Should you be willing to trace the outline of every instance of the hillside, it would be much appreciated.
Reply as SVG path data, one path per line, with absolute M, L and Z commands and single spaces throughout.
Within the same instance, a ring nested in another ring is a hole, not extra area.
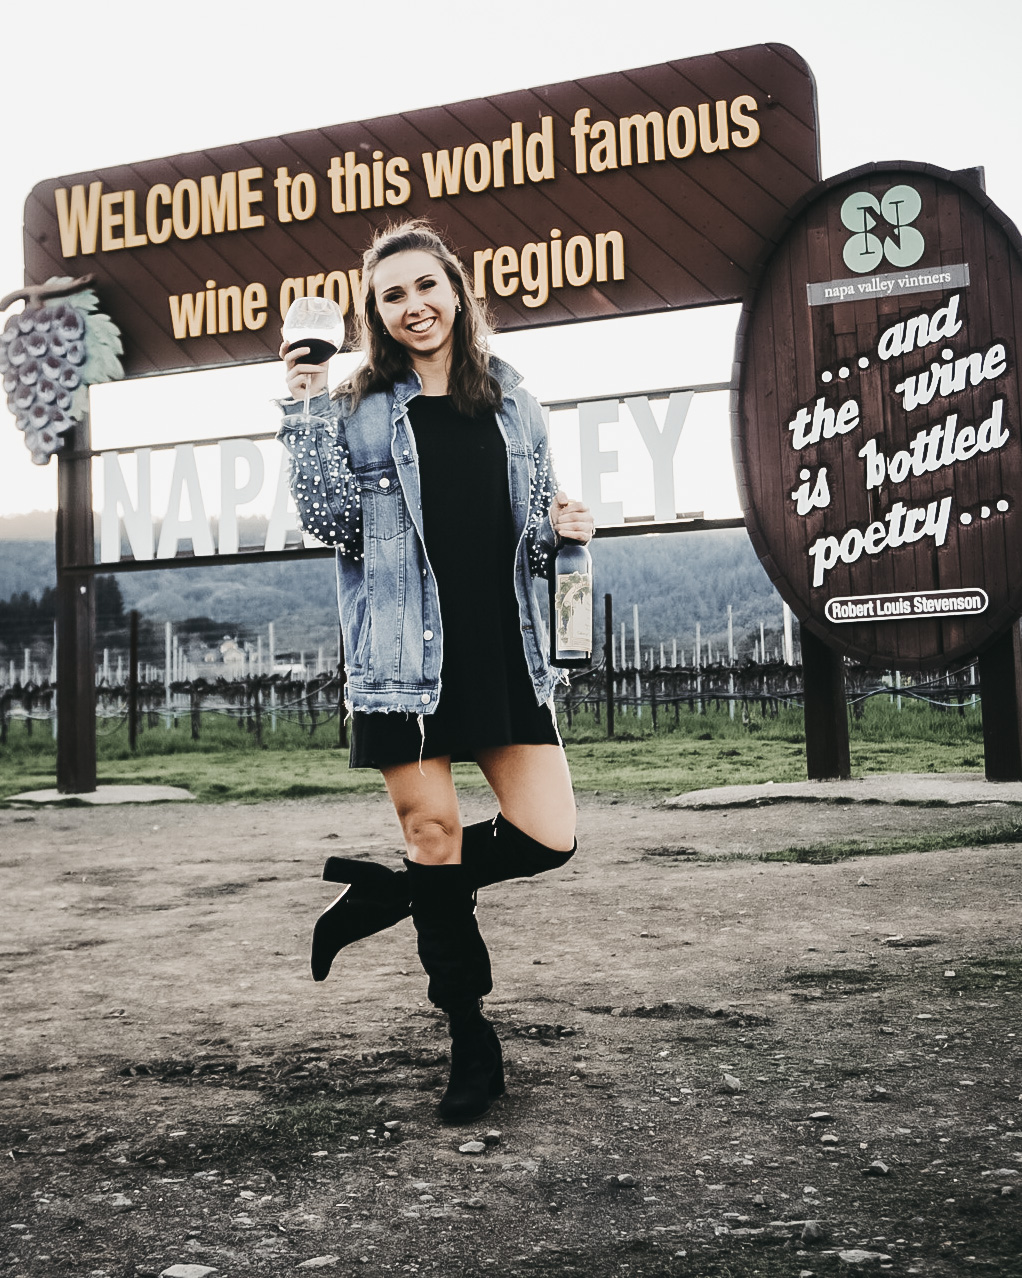
M 723 531 L 605 539 L 593 543 L 597 629 L 602 634 L 604 593 L 613 595 L 616 634 L 625 622 L 631 644 L 632 604 L 639 603 L 642 645 L 677 642 L 690 655 L 697 622 L 714 647 L 726 647 L 727 605 L 732 605 L 739 652 L 750 651 L 762 620 L 769 634 L 779 631 L 782 605 L 742 529 Z M 337 639 L 333 563 L 321 560 L 213 568 L 183 568 L 117 574 L 125 604 L 156 623 L 205 616 L 223 623 L 225 629 L 249 634 L 274 621 L 280 647 L 333 647 Z M 36 540 L 0 540 L 0 600 L 25 590 L 36 597 L 55 580 L 53 542 Z

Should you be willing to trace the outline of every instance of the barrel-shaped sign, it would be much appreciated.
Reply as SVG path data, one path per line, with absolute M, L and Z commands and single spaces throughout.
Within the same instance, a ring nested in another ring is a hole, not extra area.
M 973 654 L 1022 613 L 1022 470 L 1018 346 L 1022 336 L 1022 242 L 1016 229 L 971 176 L 910 162 L 866 166 L 822 183 L 798 205 L 743 308 L 736 351 L 737 388 L 731 413 L 738 486 L 752 541 L 774 584 L 804 625 L 844 654 L 880 667 L 909 668 L 942 664 Z

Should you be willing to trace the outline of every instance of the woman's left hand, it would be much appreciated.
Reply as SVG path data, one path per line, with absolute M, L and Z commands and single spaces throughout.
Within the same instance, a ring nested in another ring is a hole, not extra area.
M 549 513 L 551 524 L 555 533 L 564 539 L 577 541 L 586 544 L 591 540 L 594 532 L 595 522 L 590 509 L 581 502 L 570 500 L 562 490 L 557 491 Z

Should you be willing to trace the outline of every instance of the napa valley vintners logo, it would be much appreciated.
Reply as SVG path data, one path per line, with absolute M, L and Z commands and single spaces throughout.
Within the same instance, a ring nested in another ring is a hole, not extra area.
M 943 264 L 917 267 L 926 249 L 925 237 L 915 224 L 922 212 L 922 199 L 915 187 L 898 183 L 879 196 L 866 191 L 855 192 L 844 199 L 839 209 L 840 223 L 852 233 L 843 244 L 842 254 L 843 264 L 856 273 L 853 277 L 806 283 L 807 298 L 810 308 L 849 301 L 967 287 L 970 282 L 968 263 Z M 885 263 L 898 269 L 884 273 L 876 272 Z
M 840 216 L 842 224 L 853 233 L 845 244 L 842 255 L 847 268 L 859 274 L 873 272 L 884 261 L 897 268 L 911 267 L 919 261 L 925 249 L 925 238 L 913 224 L 922 211 L 922 198 L 914 187 L 902 183 L 892 187 L 880 198 L 867 191 L 856 192 L 846 198 L 841 205 Z M 887 228 L 880 226 L 882 220 Z

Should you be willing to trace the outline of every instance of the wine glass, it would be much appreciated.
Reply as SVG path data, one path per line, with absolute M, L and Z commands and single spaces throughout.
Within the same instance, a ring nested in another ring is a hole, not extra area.
M 301 362 L 309 364 L 324 364 L 342 348 L 345 337 L 345 324 L 342 309 L 331 299 L 319 297 L 297 297 L 291 304 L 284 319 L 282 330 L 283 336 L 289 348 L 298 346 L 309 348 L 308 353 L 302 357 Z M 304 402 L 304 413 L 308 414 L 310 397 L 309 382 L 307 378 Z

